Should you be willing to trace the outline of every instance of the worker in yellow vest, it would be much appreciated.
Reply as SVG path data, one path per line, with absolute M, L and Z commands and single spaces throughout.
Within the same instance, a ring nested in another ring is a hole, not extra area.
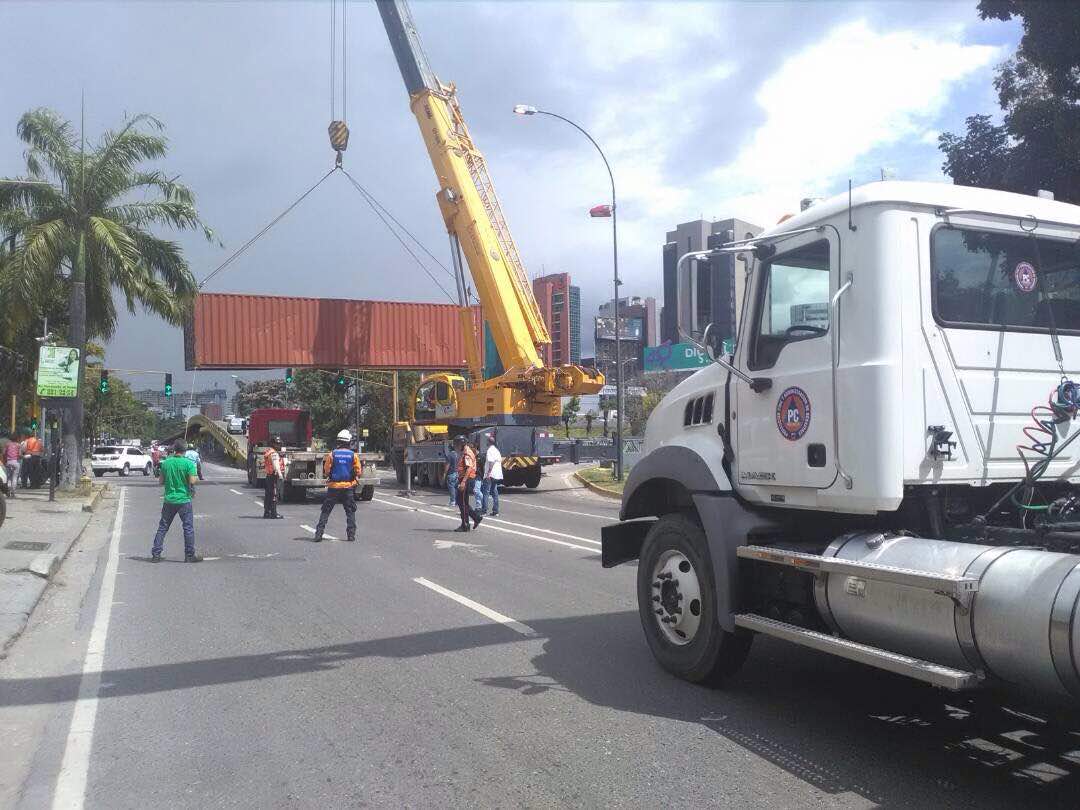
M 264 519 L 281 519 L 282 517 L 277 513 L 278 493 L 279 484 L 285 473 L 284 459 L 281 450 L 281 441 L 280 437 L 275 436 L 271 439 L 270 446 L 264 451 L 263 458 L 265 477 L 264 504 Z

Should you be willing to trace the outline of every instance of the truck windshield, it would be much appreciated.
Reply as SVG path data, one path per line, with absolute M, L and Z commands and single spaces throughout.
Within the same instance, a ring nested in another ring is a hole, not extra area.
M 1048 331 L 1051 323 L 1062 332 L 1080 333 L 1080 248 L 1077 243 L 1030 236 L 947 227 L 934 231 L 931 242 L 931 260 L 933 280 L 933 306 L 936 319 L 942 325 L 1027 331 Z
M 306 434 L 302 433 L 303 417 L 298 417 L 294 419 L 272 419 L 268 421 L 269 435 L 280 437 L 283 445 L 291 447 L 298 447 L 306 445 Z

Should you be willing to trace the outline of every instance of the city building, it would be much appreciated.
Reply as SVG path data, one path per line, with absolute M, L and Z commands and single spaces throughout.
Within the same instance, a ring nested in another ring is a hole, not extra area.
M 681 280 L 676 276 L 677 260 L 686 253 L 720 246 L 726 242 L 753 237 L 762 232 L 760 227 L 744 221 L 732 218 L 712 222 L 701 219 L 677 225 L 675 230 L 668 232 L 662 253 L 663 265 L 664 305 L 662 309 L 661 342 L 683 343 L 687 335 L 699 340 L 707 324 L 713 323 L 717 340 L 733 338 L 737 331 L 737 320 L 745 289 L 745 265 L 742 259 L 733 254 L 725 254 L 698 262 L 690 262 Z
M 659 325 L 656 301 L 651 297 L 628 296 L 619 298 L 619 347 L 625 377 L 638 376 L 643 371 L 644 349 L 659 344 Z M 613 298 L 598 307 L 598 315 L 594 318 L 595 366 L 610 379 L 615 378 L 615 302 Z
M 543 361 L 548 365 L 576 364 L 580 362 L 581 352 L 581 338 L 580 289 L 572 284 L 569 273 L 543 275 L 533 281 L 533 292 L 553 342 L 543 350 Z

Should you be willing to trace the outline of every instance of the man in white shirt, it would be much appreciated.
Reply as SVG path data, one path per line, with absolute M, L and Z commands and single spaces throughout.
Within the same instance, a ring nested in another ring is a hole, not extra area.
M 193 446 L 189 446 L 184 455 L 196 465 L 198 480 L 203 480 L 203 471 L 201 461 L 201 457 L 197 449 Z
M 482 514 L 488 514 L 488 500 L 490 496 L 492 503 L 491 516 L 499 515 L 499 507 L 498 490 L 503 478 L 502 455 L 495 443 L 494 434 L 486 434 L 487 445 L 488 445 L 484 464 L 482 490 Z

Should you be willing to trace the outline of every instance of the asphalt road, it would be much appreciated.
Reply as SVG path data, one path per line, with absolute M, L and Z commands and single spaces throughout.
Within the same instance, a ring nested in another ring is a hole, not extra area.
M 723 692 L 675 681 L 654 664 L 643 640 L 635 606 L 633 566 L 603 572 L 599 565 L 599 528 L 616 514 L 616 504 L 575 487 L 554 467 L 539 490 L 507 493 L 498 520 L 488 518 L 476 533 L 458 534 L 444 496 L 429 492 L 407 501 L 388 485 L 358 510 L 359 542 L 311 543 L 318 504 L 282 504 L 283 521 L 263 521 L 256 491 L 243 486 L 239 473 L 208 466 L 209 478 L 196 497 L 197 544 L 205 563 L 185 566 L 178 523 L 166 540 L 167 564 L 146 563 L 161 496 L 153 483 L 136 477 L 119 483 L 120 521 L 101 514 L 0 671 L 0 756 L 0 804 L 6 807 L 437 807 L 456 806 L 1005 807 L 1076 806 L 1080 732 L 991 698 L 960 697 L 779 642 L 759 639 L 746 666 Z M 338 510 L 327 531 L 343 539 L 345 519 Z

